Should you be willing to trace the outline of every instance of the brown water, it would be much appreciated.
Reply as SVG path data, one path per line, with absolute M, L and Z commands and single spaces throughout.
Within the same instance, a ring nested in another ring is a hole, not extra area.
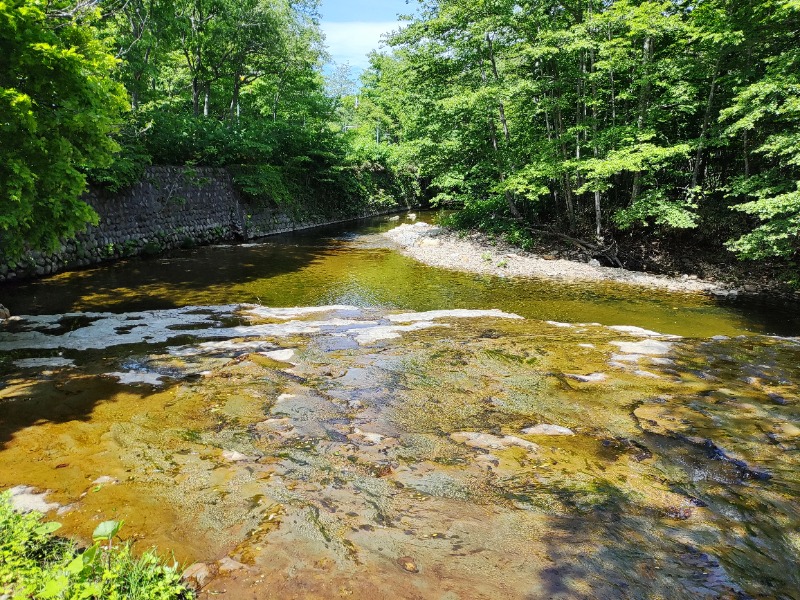
M 187 562 L 233 558 L 245 566 L 217 577 L 205 590 L 206 597 L 265 598 L 798 598 L 800 542 L 800 401 L 797 388 L 800 343 L 766 334 L 794 335 L 798 321 L 779 310 L 718 305 L 703 297 L 652 292 L 620 285 L 572 285 L 478 277 L 424 267 L 364 238 L 333 230 L 279 238 L 252 247 L 204 248 L 155 259 L 73 273 L 2 291 L 2 301 L 16 312 L 43 315 L 10 323 L 0 333 L 0 489 L 26 485 L 59 507 L 66 532 L 85 537 L 100 519 L 125 518 L 125 535 L 143 548 L 155 544 Z M 350 305 L 293 315 L 228 305 L 244 302 L 281 306 Z M 496 314 L 396 315 L 442 309 L 499 309 L 525 318 Z M 369 223 L 359 231 L 371 235 L 387 224 Z M 77 311 L 97 314 L 47 317 Z

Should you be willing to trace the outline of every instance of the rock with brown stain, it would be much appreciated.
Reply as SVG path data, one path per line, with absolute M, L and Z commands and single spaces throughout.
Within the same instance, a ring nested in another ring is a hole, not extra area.
M 220 574 L 227 574 L 239 570 L 246 569 L 246 565 L 229 557 L 225 557 L 218 561 L 218 569 Z
M 199 591 L 211 581 L 217 572 L 216 565 L 212 565 L 205 563 L 196 563 L 189 566 L 182 574 L 182 580 L 187 586 L 195 591 Z
M 398 565 L 405 571 L 409 573 L 419 573 L 419 569 L 414 559 L 410 557 L 406 556 L 407 557 L 402 557 L 397 560 Z

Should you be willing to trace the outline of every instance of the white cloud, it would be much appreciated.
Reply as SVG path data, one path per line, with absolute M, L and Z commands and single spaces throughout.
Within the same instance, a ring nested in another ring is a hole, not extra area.
M 395 21 L 388 22 L 322 22 L 321 26 L 326 38 L 327 45 L 333 61 L 337 63 L 349 62 L 351 66 L 361 70 L 370 66 L 366 55 L 373 50 L 378 50 L 382 46 L 380 38 L 384 34 L 400 28 L 400 23 Z

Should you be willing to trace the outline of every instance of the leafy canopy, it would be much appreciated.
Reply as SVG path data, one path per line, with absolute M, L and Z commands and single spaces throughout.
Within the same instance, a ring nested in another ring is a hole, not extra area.
M 54 248 L 61 237 L 72 235 L 96 219 L 92 209 L 79 198 L 85 189 L 87 169 L 108 166 L 117 147 L 111 135 L 116 129 L 127 103 L 124 89 L 110 76 L 118 63 L 97 38 L 95 25 L 98 13 L 70 14 L 71 3 L 60 0 L 1 0 L 0 5 L 0 251 L 10 255 L 20 254 L 26 246 Z

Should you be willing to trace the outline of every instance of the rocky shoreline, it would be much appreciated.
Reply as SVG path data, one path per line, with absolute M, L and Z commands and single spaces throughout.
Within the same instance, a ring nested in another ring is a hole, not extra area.
M 735 285 L 718 281 L 709 281 L 690 274 L 675 276 L 654 274 L 603 266 L 598 261 L 593 259 L 583 262 L 569 258 L 561 258 L 554 252 L 550 254 L 540 254 L 524 251 L 490 239 L 479 233 L 460 234 L 445 228 L 420 222 L 412 224 L 403 224 L 383 234 L 398 249 L 404 254 L 431 266 L 501 277 L 528 277 L 554 279 L 570 282 L 615 282 L 685 293 L 700 293 L 721 298 L 755 297 L 783 301 L 800 301 L 800 292 L 788 292 L 766 289 L 762 286 L 751 284 Z

